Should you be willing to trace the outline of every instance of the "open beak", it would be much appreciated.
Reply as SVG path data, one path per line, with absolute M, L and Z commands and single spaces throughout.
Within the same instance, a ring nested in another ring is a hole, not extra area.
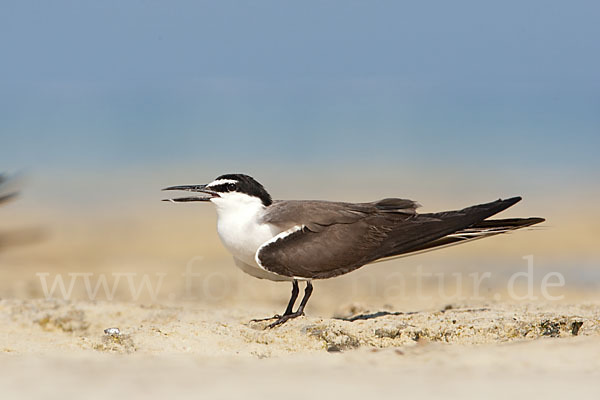
M 206 185 L 183 185 L 181 186 L 173 186 L 162 189 L 163 191 L 174 190 L 194 192 L 198 192 L 206 194 L 201 196 L 194 196 L 175 198 L 169 199 L 165 199 L 162 201 L 177 202 L 186 202 L 203 201 L 207 201 L 220 195 L 216 192 L 208 189 L 206 189 Z

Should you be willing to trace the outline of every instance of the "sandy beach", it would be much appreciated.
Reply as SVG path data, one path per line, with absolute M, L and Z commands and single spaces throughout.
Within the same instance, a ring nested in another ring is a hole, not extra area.
M 122 302 L 2 299 L 0 303 L 0 335 L 2 342 L 0 369 L 0 385 L 5 398 L 30 396 L 56 398 L 120 396 L 154 398 L 192 396 L 211 398 L 255 398 L 283 393 L 292 398 L 303 398 L 309 393 L 347 398 L 381 395 L 388 397 L 409 396 L 443 396 L 447 398 L 504 398 L 508 397 L 561 398 L 568 396 L 594 397 L 600 368 L 600 305 L 489 304 L 472 307 L 464 304 L 448 305 L 440 309 L 401 313 L 371 310 L 336 318 L 302 317 L 276 329 L 264 329 L 264 323 L 248 322 L 252 317 L 269 311 L 259 307 L 241 310 L 200 307 L 192 304 L 145 305 Z M 118 327 L 120 334 L 105 334 L 104 329 Z

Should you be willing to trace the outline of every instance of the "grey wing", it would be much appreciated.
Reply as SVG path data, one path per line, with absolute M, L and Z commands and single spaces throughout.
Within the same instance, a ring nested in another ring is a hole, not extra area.
M 280 227 L 287 230 L 260 247 L 256 254 L 256 261 L 263 269 L 284 276 L 302 278 L 326 278 L 346 273 L 367 263 L 384 241 L 399 219 L 405 219 L 416 213 L 417 203 L 411 200 L 390 198 L 370 203 L 350 203 L 319 201 L 276 201 L 263 216 L 263 221 Z
M 256 255 L 256 262 L 267 271 L 288 277 L 312 279 L 323 279 L 347 273 L 369 262 L 373 255 L 386 239 L 393 226 L 391 223 L 374 225 L 371 221 L 364 219 L 353 223 L 335 224 L 324 226 L 320 226 L 318 231 L 314 231 L 305 226 L 293 228 L 279 235 L 259 248 Z
M 312 279 L 322 279 L 344 274 L 376 260 L 405 253 L 479 222 L 509 207 L 521 199 L 514 198 L 470 207 L 462 210 L 428 214 L 405 214 L 397 212 L 385 212 L 377 210 L 351 222 L 341 223 L 334 223 L 327 225 L 317 224 L 318 230 L 313 230 L 306 225 L 297 224 L 296 227 L 279 235 L 259 248 L 256 255 L 256 261 L 263 269 L 283 276 Z
M 351 203 L 320 201 L 275 201 L 268 209 L 263 218 L 263 222 L 279 226 L 285 229 L 289 229 L 295 226 L 304 226 L 314 232 L 318 232 L 328 226 L 339 224 L 352 224 L 365 218 L 378 214 L 411 215 L 415 214 L 419 204 L 411 200 L 391 198 L 368 203 Z

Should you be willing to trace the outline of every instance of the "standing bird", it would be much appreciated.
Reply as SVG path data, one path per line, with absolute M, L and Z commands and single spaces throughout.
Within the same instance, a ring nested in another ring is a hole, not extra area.
M 365 265 L 379 260 L 405 256 L 503 233 L 543 222 L 543 218 L 486 219 L 521 201 L 518 197 L 473 206 L 460 210 L 421 214 L 417 213 L 418 203 L 408 199 L 390 198 L 368 203 L 351 203 L 324 201 L 273 200 L 263 186 L 252 177 L 242 174 L 221 175 L 209 184 L 174 186 L 163 189 L 195 192 L 200 195 L 169 199 L 164 201 L 182 202 L 211 201 L 217 208 L 217 232 L 223 244 L 232 255 L 237 266 L 245 272 L 257 278 L 292 282 L 292 295 L 284 313 L 264 320 L 276 320 L 268 326 L 275 327 L 291 319 L 302 315 L 313 290 L 311 280 L 331 278 L 348 273 Z M 305 293 L 297 310 L 292 311 L 299 293 L 299 281 L 306 281 Z

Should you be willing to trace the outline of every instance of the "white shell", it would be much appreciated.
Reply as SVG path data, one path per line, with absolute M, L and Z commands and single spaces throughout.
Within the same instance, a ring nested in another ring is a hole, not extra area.
M 108 335 L 115 336 L 121 335 L 120 334 L 120 329 L 115 327 L 111 328 L 108 328 L 104 330 L 104 333 Z

